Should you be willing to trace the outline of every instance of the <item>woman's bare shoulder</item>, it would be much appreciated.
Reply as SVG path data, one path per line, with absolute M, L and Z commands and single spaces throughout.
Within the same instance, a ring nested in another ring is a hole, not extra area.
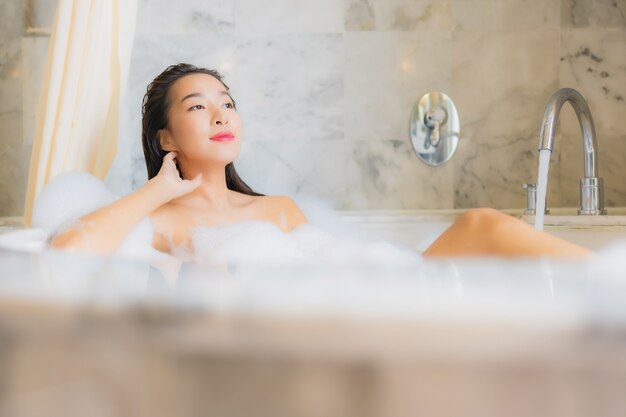
M 258 197 L 255 203 L 259 205 L 259 209 L 271 215 L 282 228 L 287 231 L 293 230 L 300 225 L 307 223 L 306 217 L 293 199 L 287 196 L 262 196 Z
M 292 198 L 285 196 L 273 196 L 254 196 L 251 206 L 253 206 L 256 213 L 260 218 L 264 218 L 271 221 L 278 226 L 284 231 L 289 232 L 302 224 L 307 223 L 306 217 L 300 208 Z

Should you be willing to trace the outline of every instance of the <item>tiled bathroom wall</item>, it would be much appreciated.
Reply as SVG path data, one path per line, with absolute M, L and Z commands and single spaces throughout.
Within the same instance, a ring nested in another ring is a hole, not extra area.
M 106 182 L 116 193 L 125 194 L 145 183 L 146 177 L 140 142 L 140 105 L 147 83 L 170 63 L 187 62 L 221 70 L 235 97 L 244 122 L 245 144 L 236 165 L 242 177 L 259 192 L 325 200 L 338 209 L 430 209 L 487 206 L 499 208 L 524 207 L 526 199 L 522 183 L 536 181 L 538 131 L 546 102 L 559 87 L 576 87 L 589 101 L 598 134 L 600 176 L 605 180 L 607 206 L 626 206 L 626 63 L 626 0 L 262 0 L 181 0 L 175 3 L 164 0 L 140 0 L 136 35 L 122 118 L 118 155 Z M 48 37 L 24 34 L 23 0 L 3 0 L 0 30 L 0 215 L 21 215 L 40 78 Z M 409 140 L 408 123 L 413 103 L 428 91 L 443 91 L 454 99 L 461 118 L 461 139 L 455 156 L 442 167 L 428 167 L 415 156 Z M 550 171 L 548 207 L 578 205 L 578 180 L 582 173 L 582 147 L 577 121 L 570 107 L 564 107 Z
M 0 139 L 0 215 L 14 215 L 21 214 L 25 194 L 26 180 L 26 163 L 28 148 L 23 142 L 22 121 L 23 108 L 22 101 L 22 73 L 21 68 L 22 48 L 21 43 L 24 25 L 21 1 L 1 1 L 0 4 Z

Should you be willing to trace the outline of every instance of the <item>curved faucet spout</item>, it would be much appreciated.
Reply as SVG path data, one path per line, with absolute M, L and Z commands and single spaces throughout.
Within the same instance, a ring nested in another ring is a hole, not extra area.
M 565 88 L 556 92 L 549 101 L 546 107 L 541 125 L 538 150 L 546 149 L 552 151 L 553 149 L 557 123 L 560 111 L 565 102 L 570 102 L 578 118 L 582 133 L 584 164 L 584 176 L 580 181 L 580 205 L 579 214 L 606 214 L 604 206 L 603 179 L 598 177 L 596 132 L 590 110 L 583 96 L 576 90 L 569 88 Z
M 560 111 L 565 102 L 570 102 L 578 118 L 582 133 L 584 161 L 584 178 L 591 178 L 597 177 L 597 148 L 595 128 L 590 110 L 583 96 L 576 90 L 569 88 L 564 88 L 559 90 L 552 96 L 547 105 L 544 114 L 540 132 L 538 150 L 545 149 L 553 150 L 556 128 Z

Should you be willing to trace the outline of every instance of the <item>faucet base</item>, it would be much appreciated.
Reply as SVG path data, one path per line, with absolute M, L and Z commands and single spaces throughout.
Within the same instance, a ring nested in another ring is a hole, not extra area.
M 578 211 L 578 215 L 605 215 L 607 214 L 607 210 L 606 209 L 591 211 L 583 210 L 579 209 Z
M 603 178 L 599 177 L 585 177 L 580 180 L 580 208 L 577 213 L 580 215 L 604 215 L 608 212 L 604 209 Z

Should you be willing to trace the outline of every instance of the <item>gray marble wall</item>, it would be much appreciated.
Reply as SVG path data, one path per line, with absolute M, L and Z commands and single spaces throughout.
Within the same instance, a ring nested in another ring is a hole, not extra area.
M 143 184 L 146 178 L 140 142 L 140 103 L 147 83 L 169 64 L 184 61 L 221 70 L 236 99 L 245 124 L 245 144 L 237 166 L 243 179 L 263 193 L 321 198 L 339 209 L 424 209 L 477 207 L 515 208 L 525 206 L 524 182 L 535 181 L 537 166 L 537 136 L 543 110 L 550 96 L 560 87 L 576 87 L 588 100 L 597 125 L 600 175 L 605 178 L 607 206 L 626 206 L 626 82 L 626 0 L 268 0 L 261 2 L 254 0 L 140 0 L 137 30 L 123 114 L 118 155 L 106 182 L 121 195 Z M 22 0 L 3 0 L 0 48 L 0 188 L 0 215 L 17 215 L 21 212 L 39 83 L 48 38 L 23 34 Z M 461 139 L 457 153 L 447 165 L 435 168 L 424 165 L 414 154 L 408 138 L 408 118 L 413 104 L 422 94 L 434 90 L 444 91 L 454 99 L 461 116 Z M 548 206 L 576 206 L 578 202 L 578 179 L 582 174 L 582 153 L 577 123 L 572 110 L 564 109 L 550 172 Z

